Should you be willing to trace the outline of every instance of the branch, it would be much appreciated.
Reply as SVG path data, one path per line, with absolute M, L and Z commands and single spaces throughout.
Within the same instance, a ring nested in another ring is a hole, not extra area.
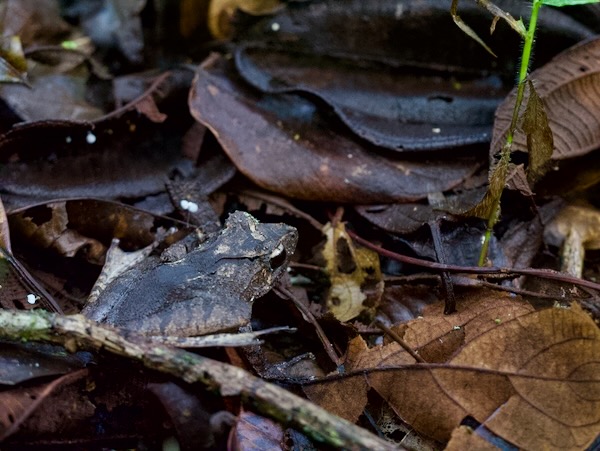
M 265 382 L 242 369 L 195 354 L 155 343 L 137 334 L 122 335 L 115 329 L 97 324 L 80 315 L 62 316 L 39 310 L 29 312 L 0 310 L 0 339 L 39 341 L 60 344 L 72 352 L 78 349 L 101 350 L 139 361 L 148 368 L 172 375 L 189 383 L 199 382 L 212 390 L 218 390 L 222 396 L 239 396 L 254 407 L 257 411 L 283 424 L 298 429 L 313 439 L 339 448 L 352 449 L 389 450 L 400 449 L 394 445 L 347 421 L 329 413 L 325 410 L 275 385 Z

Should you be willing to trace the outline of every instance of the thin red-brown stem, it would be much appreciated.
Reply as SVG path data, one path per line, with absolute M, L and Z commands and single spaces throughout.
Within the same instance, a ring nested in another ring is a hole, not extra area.
M 590 281 L 573 277 L 563 273 L 548 269 L 525 269 L 494 267 L 474 267 L 442 264 L 407 256 L 390 251 L 378 246 L 348 230 L 348 233 L 354 241 L 384 256 L 400 262 L 420 267 L 428 268 L 431 271 L 491 275 L 489 274 L 522 275 L 532 276 L 567 283 L 600 291 L 600 284 Z

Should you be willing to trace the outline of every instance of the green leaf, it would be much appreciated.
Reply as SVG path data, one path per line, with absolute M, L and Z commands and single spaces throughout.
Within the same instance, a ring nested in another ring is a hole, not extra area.
M 537 93 L 532 82 L 528 79 L 529 96 L 523 117 L 522 128 L 527 137 L 527 145 L 529 157 L 529 163 L 527 173 L 528 181 L 531 185 L 541 178 L 547 171 L 550 165 L 550 161 L 553 151 L 553 135 L 548 123 L 548 120 L 542 100 Z
M 600 0 L 542 0 L 542 4 L 556 7 L 569 6 L 580 5 L 592 3 L 596 3 L 600 2 Z

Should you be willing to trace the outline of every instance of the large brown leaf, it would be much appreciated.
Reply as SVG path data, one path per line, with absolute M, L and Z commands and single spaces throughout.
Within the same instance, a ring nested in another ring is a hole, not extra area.
M 553 308 L 523 315 L 501 323 L 473 337 L 445 365 L 438 367 L 409 367 L 389 372 L 376 372 L 369 377 L 371 384 L 392 406 L 401 417 L 419 431 L 440 440 L 447 440 L 451 432 L 469 414 L 497 435 L 523 449 L 583 449 L 595 439 L 600 428 L 600 332 L 592 320 L 578 308 L 569 310 Z
M 550 127 L 553 133 L 554 147 L 552 157 L 553 161 L 564 160 L 584 155 L 600 147 L 600 73 L 600 39 L 594 39 L 575 46 L 560 54 L 545 66 L 533 72 L 529 77 L 535 85 L 535 89 L 545 105 Z M 505 141 L 512 114 L 516 92 L 514 90 L 499 107 L 496 113 L 491 149 L 492 155 L 497 155 Z M 527 140 L 523 131 L 517 130 L 514 138 L 513 151 L 527 152 Z M 528 88 L 522 107 L 524 111 L 528 96 Z
M 455 315 L 443 315 L 443 306 L 427 306 L 420 317 L 395 328 L 406 344 L 428 362 L 415 364 L 415 360 L 395 342 L 369 348 L 360 336 L 350 341 L 345 367 L 347 371 L 360 371 L 356 376 L 336 378 L 320 383 L 335 387 L 336 392 L 354 406 L 353 414 L 357 415 L 364 406 L 364 390 L 357 383 L 367 377 L 368 382 L 390 405 L 401 418 L 418 432 L 444 442 L 466 417 L 471 417 L 494 434 L 522 449 L 585 449 L 600 432 L 600 331 L 592 319 L 575 304 L 570 309 L 554 308 L 538 311 L 512 295 L 486 290 L 472 290 L 458 303 L 459 313 Z M 323 403 L 325 407 L 341 413 L 341 407 L 333 403 Z
M 277 96 L 261 95 L 241 84 L 226 59 L 214 55 L 199 68 L 189 98 L 192 115 L 211 130 L 239 170 L 260 186 L 295 198 L 358 203 L 390 202 L 423 198 L 427 193 L 451 189 L 473 173 L 477 166 L 477 156 L 469 156 L 459 153 L 450 161 L 440 161 L 433 153 L 427 158 L 402 158 L 385 154 L 378 149 L 349 136 L 344 128 L 333 120 L 327 121 L 312 102 L 297 96 Z

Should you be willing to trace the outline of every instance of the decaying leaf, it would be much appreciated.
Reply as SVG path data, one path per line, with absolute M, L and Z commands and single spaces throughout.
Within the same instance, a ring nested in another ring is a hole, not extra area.
M 0 138 L 0 192 L 27 197 L 36 201 L 70 197 L 100 197 L 107 198 L 143 196 L 163 191 L 168 172 L 183 163 L 177 143 L 165 140 L 164 129 L 144 121 L 136 122 L 132 116 L 129 125 L 124 118 L 94 127 L 89 124 L 55 121 L 36 122 L 17 127 Z M 131 124 L 138 126 L 130 130 Z
M 325 226 L 323 232 L 326 238 L 326 242 L 322 251 L 331 285 L 327 297 L 326 304 L 329 311 L 340 321 L 349 321 L 364 313 L 371 317 L 378 304 L 383 290 L 378 254 L 369 249 L 355 247 L 342 222 L 338 222 L 335 228 L 330 222 Z
M 16 385 L 26 381 L 31 381 L 35 379 L 65 374 L 86 366 L 86 355 L 82 353 L 71 354 L 66 352 L 63 347 L 32 342 L 12 343 L 3 342 L 0 357 L 0 382 L 4 387 Z M 3 423 L 5 411 L 0 414 L 0 431 L 8 425 Z M 5 406 L 3 398 L 1 405 Z
M 47 383 L 32 387 L 21 387 L 10 390 L 3 391 L 0 395 L 0 401 L 3 408 L 2 416 L 0 418 L 0 441 L 5 441 L 8 437 L 22 429 L 23 423 L 33 418 L 35 424 L 35 419 L 42 424 L 44 420 L 36 418 L 36 413 L 44 403 L 49 404 L 48 399 L 54 398 L 55 403 L 60 396 L 57 397 L 57 391 L 60 395 L 61 388 L 73 384 L 86 377 L 89 374 L 87 369 L 80 370 L 71 372 L 61 376 Z M 93 415 L 94 407 L 90 401 L 83 403 L 72 403 L 71 408 L 71 414 L 85 412 L 89 415 Z M 52 423 L 52 415 L 47 416 L 46 424 Z M 72 416 L 71 421 L 75 419 L 75 415 Z
M 502 24 L 492 37 L 500 58 L 496 62 L 461 31 L 449 21 L 447 7 L 436 1 L 411 2 L 407 1 L 373 0 L 368 2 L 333 0 L 316 5 L 309 3 L 287 8 L 272 17 L 264 18 L 248 30 L 241 31 L 237 39 L 239 43 L 234 53 L 237 69 L 247 82 L 268 93 L 306 92 L 325 101 L 348 127 L 357 135 L 376 145 L 399 151 L 432 150 L 452 151 L 457 147 L 488 142 L 493 113 L 499 98 L 513 85 L 514 63 L 514 49 L 518 44 L 518 35 Z M 540 17 L 539 36 L 552 41 L 554 46 L 538 50 L 535 61 L 542 62 L 551 56 L 539 54 L 551 48 L 555 51 L 563 47 L 560 41 L 585 31 L 580 26 L 549 8 Z M 489 18 L 484 10 L 471 2 L 465 2 L 464 13 L 478 30 L 489 26 Z M 506 5 L 516 16 L 525 16 L 529 13 L 522 3 L 512 2 Z M 509 15 L 499 12 L 490 2 L 479 2 L 508 20 Z
M 67 201 L 46 203 L 11 214 L 9 220 L 15 236 L 42 249 L 51 248 L 60 255 L 71 257 L 82 251 L 90 260 L 103 261 L 105 251 L 113 238 L 120 238 L 123 249 L 139 249 L 149 245 L 169 228 L 175 225 L 171 220 L 159 217 L 132 207 L 114 202 L 89 199 L 75 199 Z
M 600 354 L 600 332 L 592 320 L 577 307 L 570 310 L 554 308 L 527 314 L 500 324 L 475 337 L 457 352 L 443 367 L 422 369 L 414 367 L 389 373 L 376 373 L 369 377 L 371 384 L 392 406 L 401 417 L 419 431 L 440 440 L 447 440 L 451 432 L 465 416 L 470 415 L 501 437 L 519 447 L 526 449 L 556 448 L 567 449 L 583 449 L 595 439 L 600 425 L 600 400 L 596 390 L 600 383 L 598 361 Z
M 500 449 L 467 426 L 460 426 L 452 431 L 452 436 L 445 449 L 447 451 L 461 451 L 471 449 L 481 451 L 497 451 Z
M 489 183 L 488 188 L 480 202 L 475 206 L 463 214 L 465 215 L 478 217 L 483 219 L 487 219 L 494 215 L 499 215 L 499 202 L 506 184 L 510 164 L 507 158 L 501 158 L 490 171 Z
M 443 316 L 441 307 L 428 309 L 438 312 L 406 323 L 400 331 L 405 342 L 419 353 L 438 363 L 414 363 L 414 359 L 395 342 L 369 349 L 360 337 L 350 342 L 346 370 L 361 370 L 360 380 L 366 370 L 369 383 L 392 407 L 401 418 L 419 432 L 441 441 L 447 441 L 463 419 L 469 416 L 506 441 L 522 449 L 584 449 L 596 438 L 600 425 L 599 369 L 600 347 L 600 331 L 591 318 L 575 304 L 569 309 L 557 308 L 535 311 L 514 296 L 479 290 L 468 295 L 462 312 L 457 315 Z M 350 384 L 345 395 L 350 399 L 357 396 L 355 385 Z M 324 383 L 338 385 L 338 390 L 343 394 L 344 378 Z M 458 340 L 452 340 L 452 334 L 457 335 Z
M 499 57 L 495 60 L 477 43 L 467 36 L 450 20 L 448 3 L 435 0 L 414 1 L 410 0 L 330 0 L 326 2 L 296 2 L 272 16 L 257 21 L 248 29 L 239 29 L 236 34 L 236 42 L 296 53 L 339 58 L 347 61 L 378 62 L 396 67 L 460 73 L 499 74 L 512 87 L 516 68 L 515 48 L 520 42 L 520 36 L 502 22 L 487 41 Z M 559 51 L 593 35 L 592 29 L 566 15 L 563 11 L 550 8 L 542 8 L 538 21 L 537 39 L 546 44 L 536 49 L 536 64 L 543 64 Z M 490 28 L 490 15 L 474 1 L 463 1 L 460 12 L 468 21 L 470 26 L 481 35 Z M 528 2 L 498 1 L 498 5 L 516 17 L 529 18 L 532 11 Z
M 285 93 L 304 92 L 318 97 L 331 106 L 336 115 L 357 135 L 378 146 L 398 151 L 420 151 L 435 150 L 454 153 L 456 148 L 489 141 L 494 111 L 507 90 L 493 77 L 472 80 L 472 76 L 458 73 L 451 78 L 439 70 L 423 73 L 419 70 L 408 71 L 390 65 L 358 63 L 337 58 L 307 54 L 299 54 L 267 48 L 240 45 L 235 53 L 236 68 L 248 83 L 267 93 Z
M 415 349 L 428 363 L 441 363 L 446 362 L 464 345 L 483 333 L 505 322 L 532 312 L 533 308 L 527 303 L 519 299 L 512 298 L 508 295 L 502 295 L 490 290 L 481 289 L 463 296 L 460 300 L 457 313 L 452 315 L 442 315 L 443 309 L 442 303 L 432 304 L 424 307 L 421 318 L 393 327 L 394 331 Z
M 522 130 L 527 136 L 527 147 L 529 155 L 529 164 L 527 170 L 528 179 L 529 183 L 533 185 L 536 181 L 543 177 L 548 170 L 553 151 L 553 142 L 552 131 L 548 124 L 548 119 L 543 102 L 535 90 L 534 85 L 529 78 L 527 82 L 529 90 L 529 96 L 522 120 Z
M 237 419 L 236 423 L 231 433 L 231 441 L 234 446 L 238 448 L 243 448 L 247 447 L 255 449 L 278 449 L 285 440 L 285 436 L 283 428 L 272 420 L 251 412 L 246 411 L 242 411 Z

